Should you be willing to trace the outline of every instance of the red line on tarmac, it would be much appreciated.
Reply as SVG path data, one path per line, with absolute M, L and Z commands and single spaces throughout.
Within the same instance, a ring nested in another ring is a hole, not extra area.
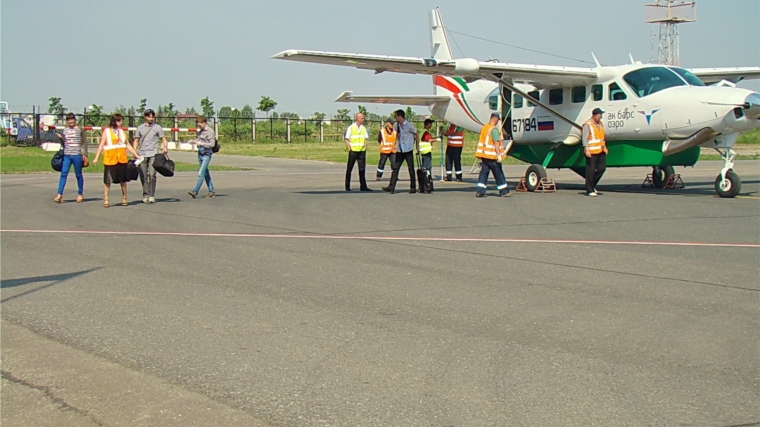
M 740 243 L 679 242 L 655 241 L 630 241 L 596 240 L 554 239 L 501 238 L 414 237 L 410 236 L 359 236 L 335 235 L 283 234 L 237 233 L 172 232 L 136 231 L 65 230 L 0 229 L 0 233 L 47 234 L 102 235 L 147 236 L 213 237 L 254 238 L 305 239 L 340 240 L 365 240 L 398 241 L 447 242 L 482 242 L 505 243 L 574 244 L 604 245 L 670 246 L 683 247 L 715 247 L 738 248 L 760 248 L 760 244 Z

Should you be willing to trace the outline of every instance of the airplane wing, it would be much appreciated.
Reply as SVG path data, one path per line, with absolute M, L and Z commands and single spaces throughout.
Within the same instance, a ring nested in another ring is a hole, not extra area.
M 710 68 L 690 69 L 688 70 L 698 77 L 707 85 L 713 84 L 725 80 L 735 83 L 747 79 L 760 79 L 760 67 L 736 67 L 732 68 Z
M 451 97 L 443 95 L 396 96 L 353 96 L 351 91 L 345 91 L 334 102 L 338 102 L 371 103 L 388 104 L 409 105 L 418 106 L 430 106 L 440 102 L 445 102 L 450 101 Z
M 440 75 L 462 77 L 477 77 L 489 80 L 498 80 L 503 78 L 514 83 L 524 83 L 544 87 L 582 85 L 593 82 L 597 76 L 597 70 L 593 68 L 584 68 L 501 63 L 497 62 L 483 62 L 470 58 L 450 59 L 440 60 L 429 58 L 371 55 L 316 51 L 287 50 L 275 55 L 271 58 L 284 60 L 354 67 L 355 68 L 373 70 L 377 73 L 388 72 L 415 74 Z

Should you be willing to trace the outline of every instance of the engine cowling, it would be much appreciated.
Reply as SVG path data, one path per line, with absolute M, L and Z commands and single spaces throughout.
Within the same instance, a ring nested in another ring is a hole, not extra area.
M 462 58 L 455 60 L 455 73 L 462 75 L 467 75 L 477 73 L 479 70 L 479 61 L 475 59 L 471 58 Z

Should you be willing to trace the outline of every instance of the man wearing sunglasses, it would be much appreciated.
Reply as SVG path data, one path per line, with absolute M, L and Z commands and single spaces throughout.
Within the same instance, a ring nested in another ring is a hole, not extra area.
M 161 126 L 155 123 L 155 112 L 151 109 L 147 109 L 144 113 L 145 123 L 140 125 L 137 130 L 133 143 L 133 147 L 143 159 L 139 165 L 140 177 L 143 188 L 143 203 L 155 203 L 156 175 L 156 171 L 152 166 L 158 151 L 158 142 L 160 138 L 162 142 L 161 152 L 167 154 L 167 141 L 163 133 Z

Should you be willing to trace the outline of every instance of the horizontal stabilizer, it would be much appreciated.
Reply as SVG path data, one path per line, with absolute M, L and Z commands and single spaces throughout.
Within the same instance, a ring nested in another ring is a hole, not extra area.
M 451 97 L 444 95 L 430 95 L 406 96 L 402 95 L 398 96 L 353 96 L 351 91 L 345 91 L 334 102 L 361 103 L 393 104 L 415 106 L 431 106 L 437 103 L 450 101 Z

